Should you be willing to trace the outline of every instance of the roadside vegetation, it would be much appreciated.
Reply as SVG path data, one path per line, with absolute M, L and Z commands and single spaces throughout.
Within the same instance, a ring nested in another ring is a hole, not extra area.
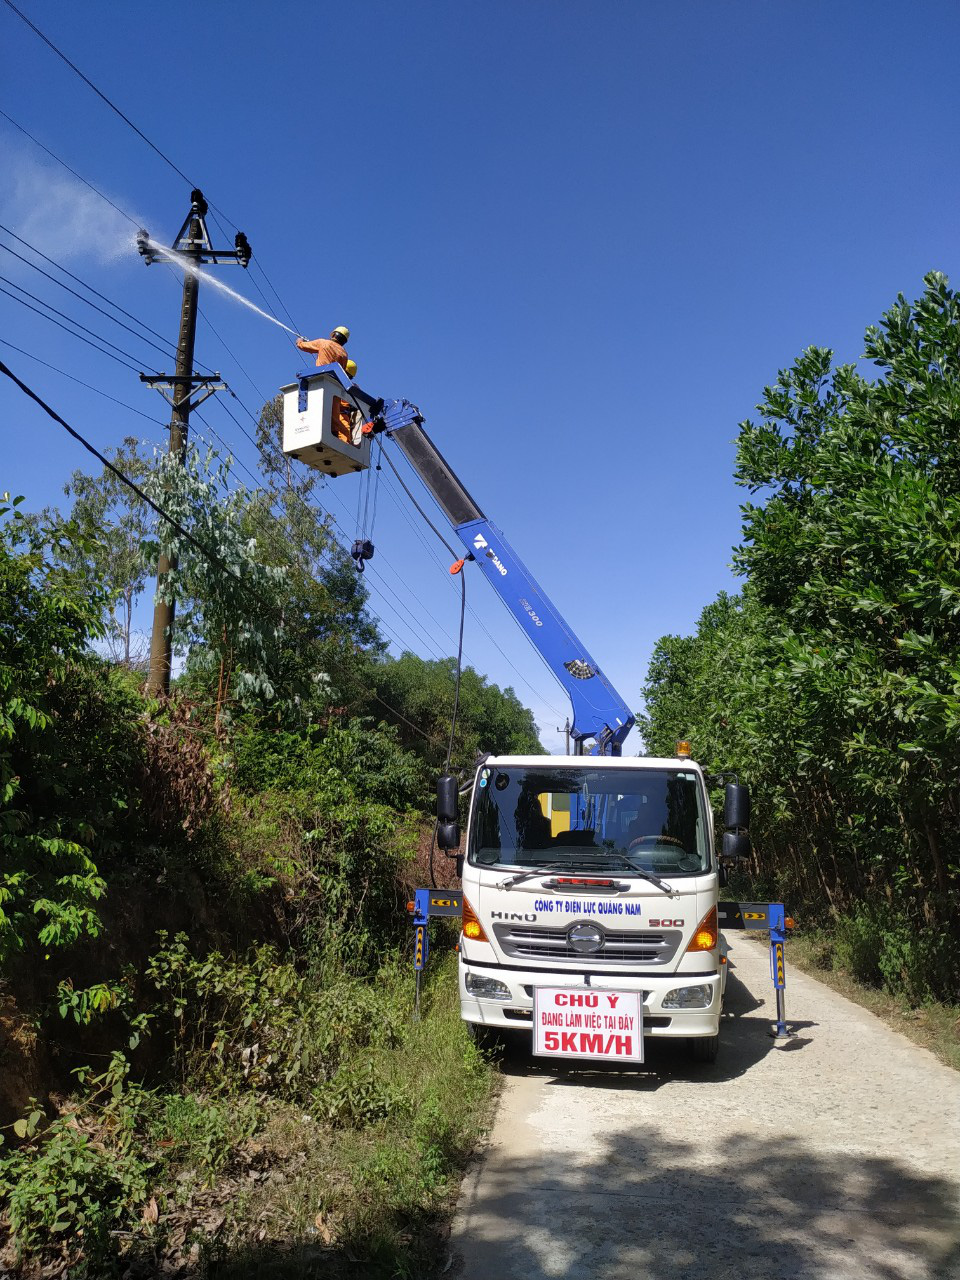
M 844 944 L 842 924 L 840 929 L 800 929 L 791 933 L 787 948 L 787 962 L 825 983 L 844 996 L 865 1008 L 912 1041 L 931 1052 L 948 1066 L 960 1072 L 960 1004 L 929 1000 L 918 1003 L 901 994 L 895 995 L 871 978 L 865 980 L 859 977 Z
M 865 357 L 874 369 L 834 363 L 831 352 L 811 346 L 765 390 L 758 419 L 740 424 L 736 478 L 756 499 L 743 506 L 743 539 L 733 558 L 745 584 L 739 596 L 722 595 L 704 609 L 695 635 L 662 637 L 648 671 L 645 733 L 650 750 L 665 752 L 684 736 L 709 770 L 734 771 L 753 788 L 754 806 L 750 896 L 785 901 L 800 924 L 810 962 L 928 1014 L 930 1023 L 949 1025 L 940 1054 L 957 1065 L 960 992 L 960 754 L 960 300 L 943 275 L 931 273 L 917 302 L 901 297 L 865 335 Z
M 17 498 L 0 505 L 0 1271 L 25 1277 L 335 1275 L 427 1276 L 445 1263 L 444 1233 L 460 1171 L 488 1118 L 493 1073 L 463 1031 L 458 1015 L 452 935 L 437 934 L 418 1021 L 414 1019 L 411 932 L 404 907 L 411 884 L 425 881 L 434 774 L 447 753 L 455 662 L 389 657 L 357 575 L 309 500 L 311 484 L 267 467 L 257 490 L 235 484 L 228 459 L 192 450 L 182 471 L 156 466 L 141 445 L 130 439 L 114 455 L 223 562 L 219 568 L 188 544 L 180 546 L 109 476 L 74 476 L 71 511 L 28 513 Z M 135 607 L 165 542 L 180 558 L 176 577 L 178 674 L 170 698 L 146 699 Z M 470 765 L 480 741 L 495 749 L 539 750 L 532 718 L 514 696 L 467 670 L 462 683 L 453 765 Z M 262 429 L 268 439 L 277 422 L 269 406 Z

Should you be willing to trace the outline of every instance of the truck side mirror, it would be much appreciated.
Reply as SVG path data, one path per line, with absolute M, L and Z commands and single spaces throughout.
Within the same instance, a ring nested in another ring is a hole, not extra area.
M 750 826 L 750 795 L 748 786 L 737 783 L 727 783 L 725 789 L 724 824 L 727 828 L 737 828 L 745 830 Z
M 751 853 L 751 843 L 749 835 L 745 832 L 739 831 L 728 831 L 723 833 L 721 858 L 726 861 L 737 861 L 749 858 Z
M 439 824 L 456 824 L 459 816 L 459 789 L 457 776 L 446 773 L 437 778 L 437 816 Z
M 439 848 L 444 851 L 459 850 L 461 836 L 459 825 L 455 822 L 446 822 L 440 821 L 437 827 L 437 843 Z

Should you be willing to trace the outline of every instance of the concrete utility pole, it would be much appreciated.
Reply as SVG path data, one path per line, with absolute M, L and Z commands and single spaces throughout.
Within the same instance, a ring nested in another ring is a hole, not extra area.
M 237 232 L 234 250 L 213 250 L 205 222 L 208 207 L 200 189 L 191 192 L 191 209 L 172 245 L 173 253 L 184 260 L 184 279 L 175 375 L 140 375 L 141 380 L 160 391 L 172 406 L 169 452 L 182 464 L 186 454 L 190 412 L 216 391 L 226 388 L 219 375 L 197 376 L 194 371 L 194 354 L 200 277 L 189 268 L 203 264 L 238 263 L 246 269 L 252 255 L 244 233 Z M 146 689 L 148 696 L 165 696 L 169 694 L 172 664 L 172 642 L 175 607 L 174 599 L 163 600 L 161 594 L 171 572 L 177 569 L 176 557 L 163 550 L 158 559 L 157 590 L 151 639 L 150 662 Z M 148 265 L 168 255 L 142 229 L 137 236 L 138 249 Z
M 570 755 L 570 745 L 571 725 L 570 725 L 569 716 L 566 720 L 564 728 L 557 727 L 556 732 L 565 734 L 565 741 L 566 745 L 565 750 L 565 755 Z

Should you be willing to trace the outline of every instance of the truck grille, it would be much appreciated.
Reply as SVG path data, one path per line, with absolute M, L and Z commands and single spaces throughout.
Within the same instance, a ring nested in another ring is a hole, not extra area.
M 498 942 L 504 953 L 511 958 L 571 963 L 592 969 L 600 965 L 626 964 L 665 965 L 673 959 L 682 938 L 681 930 L 623 932 L 608 930 L 598 926 L 604 940 L 602 948 L 594 952 L 577 951 L 569 944 L 568 928 L 544 927 L 507 923 L 496 923 L 493 927 Z

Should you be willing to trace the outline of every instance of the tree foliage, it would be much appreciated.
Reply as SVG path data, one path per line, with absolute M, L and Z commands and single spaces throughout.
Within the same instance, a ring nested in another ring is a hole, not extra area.
M 703 612 L 696 637 L 661 639 L 648 678 L 647 742 L 658 751 L 673 737 L 692 734 L 702 758 L 715 767 L 737 769 L 756 789 L 758 868 L 787 892 L 873 922 L 873 974 L 914 996 L 958 993 L 960 974 L 948 938 L 958 923 L 960 779 L 960 300 L 940 273 L 930 273 L 916 303 L 901 297 L 866 334 L 865 354 L 879 371 L 872 380 L 851 364 L 834 366 L 831 352 L 811 346 L 765 390 L 758 420 L 740 424 L 736 479 L 760 499 L 744 505 L 744 538 L 734 562 L 747 581 L 741 599 L 721 598 Z
M 250 496 L 242 486 L 229 488 L 230 463 L 209 450 L 204 454 L 191 446 L 182 459 L 163 453 L 147 484 L 147 492 L 191 535 L 190 540 L 161 519 L 155 539 L 148 544 L 152 568 L 162 549 L 177 561 L 159 588 L 161 595 L 178 603 L 173 642 L 186 656 L 187 675 L 216 686 L 215 718 L 218 723 L 224 707 L 234 702 L 250 708 L 272 702 L 277 695 L 271 669 L 283 647 L 281 604 L 286 574 L 284 567 L 263 562 L 258 540 L 248 527 Z
M 410 750 L 421 752 L 436 770 L 443 766 L 449 741 L 455 694 L 456 659 L 428 661 L 408 652 L 397 659 L 384 662 L 372 668 L 373 712 L 395 726 L 401 742 Z M 470 770 L 478 752 L 532 754 L 543 753 L 531 712 L 522 705 L 512 689 L 500 689 L 468 666 L 462 670 L 453 760 L 454 767 Z
M 83 536 L 65 549 L 78 571 L 83 571 L 96 590 L 106 593 L 105 639 L 109 656 L 128 665 L 145 655 L 136 648 L 133 636 L 133 615 L 136 602 L 144 589 L 149 566 L 144 547 L 152 528 L 152 512 L 113 472 L 106 468 L 98 478 L 76 469 L 64 491 L 73 500 L 71 518 Z M 141 443 L 129 436 L 118 449 L 108 451 L 108 458 L 124 473 L 140 483 L 149 475 L 151 460 Z
M 103 596 L 78 587 L 77 575 L 63 567 L 65 547 L 84 545 L 78 527 L 56 521 L 29 523 L 18 518 L 19 499 L 0 507 L 0 785 L 0 961 L 35 937 L 46 947 L 67 944 L 100 928 L 95 904 L 106 890 L 89 848 L 100 828 L 111 825 L 113 796 L 94 793 L 82 747 L 62 726 L 82 725 L 87 687 L 85 661 L 86 643 L 102 634 Z M 86 739 L 95 738 L 99 722 Z

